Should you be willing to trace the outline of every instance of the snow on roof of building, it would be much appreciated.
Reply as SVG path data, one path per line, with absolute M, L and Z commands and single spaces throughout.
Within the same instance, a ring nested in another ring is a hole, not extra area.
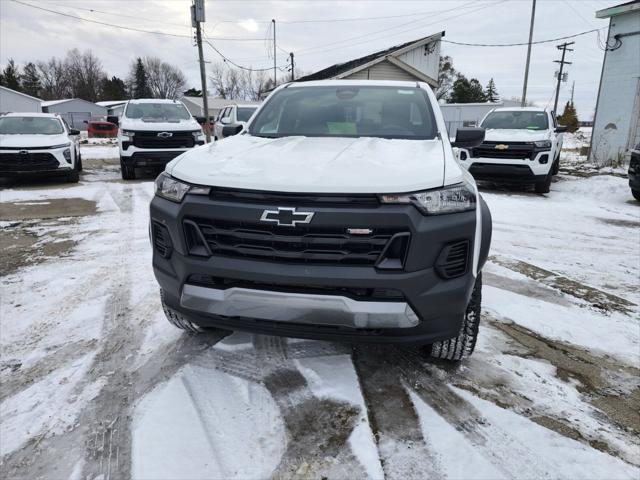
M 4 86 L 0 86 L 0 89 L 3 90 L 20 95 L 37 101 L 43 103 L 41 99 L 31 96 L 22 92 L 17 91 Z

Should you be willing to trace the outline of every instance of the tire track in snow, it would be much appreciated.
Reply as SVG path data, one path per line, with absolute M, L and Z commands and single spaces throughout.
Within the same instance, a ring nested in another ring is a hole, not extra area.
M 422 431 L 417 413 L 406 390 L 402 384 L 398 365 L 389 359 L 389 353 L 397 348 L 395 347 L 372 345 L 357 345 L 353 351 L 353 362 L 360 382 L 361 390 L 367 406 L 369 422 L 372 427 L 385 477 L 392 479 L 421 478 L 443 478 L 444 474 L 438 460 L 432 453 Z

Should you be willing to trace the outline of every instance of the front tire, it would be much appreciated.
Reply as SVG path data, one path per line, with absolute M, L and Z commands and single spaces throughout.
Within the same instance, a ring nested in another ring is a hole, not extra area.
M 134 166 L 130 166 L 126 165 L 122 158 L 120 159 L 121 171 L 121 175 L 123 180 L 135 180 L 136 177 L 135 168 Z
M 472 294 L 468 304 L 459 334 L 454 338 L 447 340 L 433 343 L 431 346 L 430 357 L 457 362 L 470 356 L 474 350 L 478 336 L 481 312 L 482 273 L 478 273 Z
M 544 181 L 535 183 L 534 187 L 535 191 L 535 193 L 542 194 L 549 193 L 552 180 L 552 174 L 551 171 Z
M 640 190 L 632 190 L 632 194 L 635 199 L 640 202 Z

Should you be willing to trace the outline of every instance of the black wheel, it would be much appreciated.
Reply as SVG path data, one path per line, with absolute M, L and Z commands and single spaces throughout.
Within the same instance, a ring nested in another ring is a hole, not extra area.
M 189 333 L 194 334 L 208 333 L 216 331 L 224 332 L 226 330 L 214 328 L 205 328 L 196 324 L 180 313 L 174 310 L 166 304 L 164 296 L 164 291 L 160 288 L 160 296 L 163 310 L 169 322 L 176 327 Z
M 632 190 L 632 194 L 637 201 L 640 201 L 640 190 Z
M 467 307 L 459 335 L 448 340 L 436 342 L 430 346 L 430 356 L 439 359 L 453 361 L 459 361 L 470 356 L 473 352 L 476 344 L 479 328 L 481 312 L 481 301 L 482 279 L 481 272 L 477 277 L 471 297 Z
M 81 172 L 83 169 L 82 162 L 82 158 L 80 153 L 78 151 L 78 156 L 76 162 L 76 167 L 77 171 Z
M 539 194 L 549 193 L 552 179 L 552 174 L 550 173 L 546 178 L 544 181 L 535 183 L 534 188 L 535 188 L 535 192 Z
M 122 159 L 121 157 L 120 161 L 121 169 L 121 175 L 123 180 L 133 180 L 136 178 L 135 167 L 126 165 Z
M 74 168 L 75 169 L 71 170 L 67 176 L 67 182 L 72 183 L 77 183 L 79 180 L 79 172 L 78 170 Z
M 560 157 L 559 154 L 557 158 L 556 158 L 552 167 L 552 175 L 556 175 L 559 173 L 560 163 Z

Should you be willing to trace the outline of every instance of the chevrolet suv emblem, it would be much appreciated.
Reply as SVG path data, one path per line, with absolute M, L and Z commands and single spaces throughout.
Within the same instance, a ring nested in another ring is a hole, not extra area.
M 173 133 L 169 132 L 161 132 L 157 134 L 158 137 L 163 138 L 167 138 L 172 137 Z
M 505 150 L 509 148 L 509 145 L 503 144 L 498 144 L 493 148 L 500 150 Z
M 260 219 L 262 221 L 275 223 L 279 226 L 287 226 L 294 227 L 298 224 L 306 224 L 310 222 L 314 215 L 314 212 L 297 212 L 295 208 L 282 207 L 278 207 L 277 210 L 264 210 Z

